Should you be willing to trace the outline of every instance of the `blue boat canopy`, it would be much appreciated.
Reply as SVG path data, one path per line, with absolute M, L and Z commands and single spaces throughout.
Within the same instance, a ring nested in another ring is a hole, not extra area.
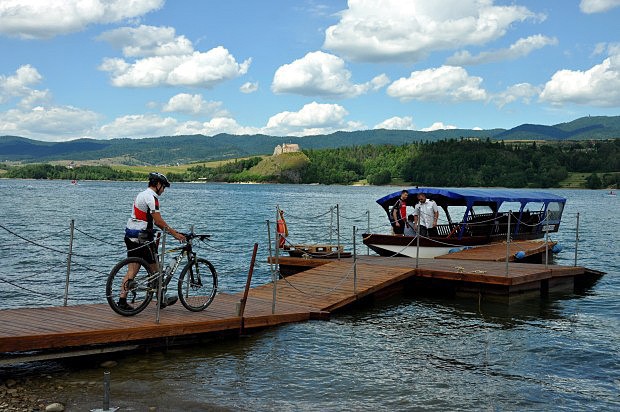
M 564 205 L 567 199 L 547 192 L 524 189 L 496 189 L 474 188 L 441 188 L 421 187 L 416 188 L 407 189 L 409 196 L 416 197 L 418 193 L 423 193 L 430 199 L 436 202 L 438 206 L 442 207 L 453 206 L 466 206 L 469 208 L 473 205 L 485 205 L 496 211 L 505 202 L 519 202 L 522 206 L 530 202 L 544 203 L 545 207 L 552 202 L 556 202 Z M 400 198 L 401 190 L 390 194 L 375 201 L 388 212 L 390 207 Z

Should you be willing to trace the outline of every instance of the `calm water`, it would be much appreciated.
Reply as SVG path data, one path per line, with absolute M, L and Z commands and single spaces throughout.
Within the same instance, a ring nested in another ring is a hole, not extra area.
M 542 301 L 536 299 L 511 306 L 438 298 L 402 297 L 367 308 L 337 314 L 328 322 L 316 321 L 273 328 L 241 339 L 217 340 L 179 350 L 110 357 L 120 362 L 112 371 L 112 404 L 138 411 L 152 405 L 165 410 L 368 410 L 440 409 L 445 410 L 607 410 L 620 408 L 620 290 L 617 218 L 619 200 L 601 191 L 551 191 L 568 198 L 560 233 L 552 237 L 565 246 L 555 262 L 567 265 L 574 263 L 575 213 L 580 212 L 579 264 L 609 273 L 583 295 L 566 294 Z M 140 183 L 81 182 L 76 187 L 65 181 L 0 180 L 0 224 L 14 234 L 0 228 L 0 308 L 62 304 L 66 271 L 66 254 L 69 242 L 69 221 L 74 218 L 76 228 L 69 303 L 102 302 L 105 279 L 110 267 L 124 255 L 123 230 L 135 194 L 145 186 Z M 374 200 L 400 188 L 264 185 L 175 184 L 162 198 L 163 217 L 177 230 L 195 225 L 196 230 L 213 234 L 213 242 L 200 249 L 217 267 L 223 292 L 237 292 L 243 288 L 252 247 L 258 241 L 260 254 L 253 284 L 269 282 L 266 219 L 274 220 L 278 203 L 287 213 L 292 243 L 315 243 L 336 240 L 336 216 L 329 209 L 339 203 L 341 240 L 351 251 L 353 225 L 364 231 L 370 223 L 373 231 L 388 231 L 384 214 Z M 0 374 L 45 374 L 64 382 L 59 398 L 77 410 L 100 407 L 101 386 L 84 388 L 77 381 L 101 381 L 102 370 L 94 360 L 79 364 L 49 362 L 2 370 Z M 365 248 L 358 237 L 358 253 L 367 253 Z

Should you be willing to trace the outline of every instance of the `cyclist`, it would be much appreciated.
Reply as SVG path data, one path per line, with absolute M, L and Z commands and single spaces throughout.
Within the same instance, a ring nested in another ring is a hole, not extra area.
M 155 240 L 155 226 L 169 233 L 176 239 L 183 243 L 186 239 L 184 235 L 171 228 L 161 216 L 159 205 L 159 198 L 167 187 L 170 187 L 170 183 L 164 174 L 154 172 L 149 174 L 148 188 L 138 194 L 134 201 L 132 214 L 127 223 L 124 240 L 127 248 L 127 257 L 140 257 L 150 264 L 151 269 L 154 273 L 158 272 L 157 255 L 157 248 Z M 133 309 L 127 301 L 127 282 L 135 277 L 139 268 L 139 264 L 129 264 L 128 271 L 123 280 L 123 285 L 118 303 L 119 308 L 127 310 Z M 159 300 L 161 308 L 176 303 L 177 297 Z

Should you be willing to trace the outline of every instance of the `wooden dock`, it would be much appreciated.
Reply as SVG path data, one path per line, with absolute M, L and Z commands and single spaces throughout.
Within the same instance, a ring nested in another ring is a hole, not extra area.
M 389 291 L 416 288 L 426 285 L 449 287 L 456 293 L 473 293 L 483 297 L 520 295 L 526 292 L 544 294 L 556 287 L 573 289 L 577 279 L 595 273 L 584 268 L 522 263 L 511 263 L 507 274 L 505 262 L 457 259 L 421 259 L 417 269 L 415 259 L 362 256 L 354 262 L 353 258 L 337 260 L 281 257 L 279 262 L 283 267 L 298 265 L 302 272 L 276 281 L 276 311 L 272 313 L 273 283 L 251 288 L 243 317 L 236 315 L 242 294 L 218 294 L 213 303 L 203 312 L 194 313 L 177 304 L 161 311 L 159 324 L 155 320 L 156 308 L 155 303 L 135 317 L 123 317 L 113 312 L 106 303 L 59 307 L 26 308 L 0 310 L 0 363 L 13 363 L 33 359 L 52 358 L 121 350 L 156 341 L 172 341 L 218 332 L 239 332 L 287 323 L 327 318 L 329 313 Z

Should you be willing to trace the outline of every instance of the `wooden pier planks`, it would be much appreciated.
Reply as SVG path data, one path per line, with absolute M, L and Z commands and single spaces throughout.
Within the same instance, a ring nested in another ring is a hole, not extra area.
M 362 256 L 357 259 L 355 272 L 352 259 L 333 260 L 321 259 L 315 261 L 315 267 L 276 282 L 276 311 L 272 314 L 273 283 L 259 286 L 250 290 L 243 321 L 244 327 L 249 329 L 325 317 L 325 313 L 343 308 L 359 299 L 381 291 L 409 278 L 432 278 L 455 282 L 466 282 L 507 287 L 585 274 L 585 268 L 521 263 L 510 262 L 508 275 L 504 262 L 472 260 L 438 259 L 420 259 L 417 269 L 415 259 Z M 81 348 L 97 345 L 111 346 L 117 344 L 158 338 L 175 337 L 241 329 L 242 319 L 235 313 L 242 294 L 219 294 L 205 312 L 188 312 L 180 303 L 162 310 L 159 325 L 155 321 L 155 303 L 135 317 L 123 317 L 115 313 L 105 304 L 94 304 L 63 307 L 27 308 L 0 310 L 0 353 L 19 352 L 50 349 Z M 307 267 L 307 259 L 287 257 L 286 264 Z

